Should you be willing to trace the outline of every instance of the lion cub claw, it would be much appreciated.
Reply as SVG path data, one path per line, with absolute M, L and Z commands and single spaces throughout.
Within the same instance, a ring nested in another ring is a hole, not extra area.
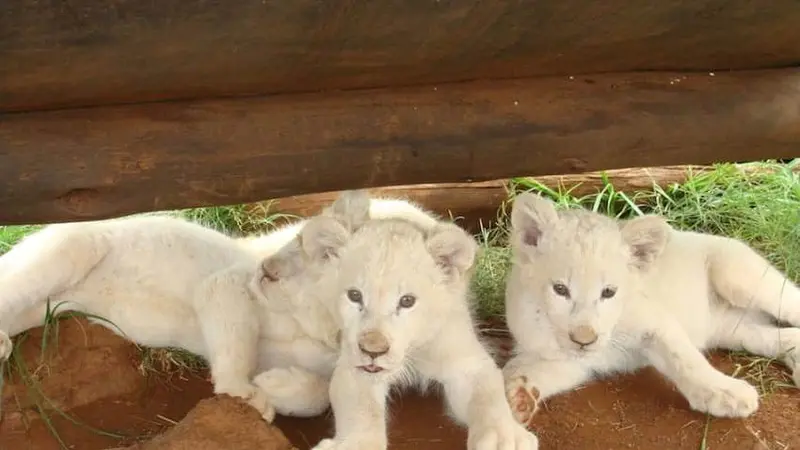
M 510 380 L 506 388 L 506 395 L 514 417 L 517 422 L 530 429 L 532 425 L 531 423 L 539 407 L 539 392 L 535 387 L 530 385 L 527 376 L 521 375 Z

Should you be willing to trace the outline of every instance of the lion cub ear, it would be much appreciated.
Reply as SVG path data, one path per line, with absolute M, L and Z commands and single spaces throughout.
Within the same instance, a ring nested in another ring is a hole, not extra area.
M 656 215 L 647 215 L 627 220 L 620 223 L 620 230 L 624 241 L 630 248 L 634 266 L 641 269 L 645 269 L 654 261 L 658 258 L 666 246 L 670 236 L 671 228 L 664 218 Z
M 539 195 L 527 192 L 517 195 L 513 202 L 511 214 L 511 232 L 514 245 L 526 247 L 538 247 L 543 237 L 557 225 L 559 218 L 553 202 Z
M 302 249 L 309 258 L 314 261 L 318 261 L 327 260 L 338 256 L 338 252 L 347 242 L 351 235 L 351 231 L 336 218 L 320 215 L 312 218 L 304 225 L 298 237 Z
M 426 244 L 428 251 L 447 276 L 462 276 L 470 270 L 475 262 L 478 246 L 474 238 L 457 225 L 450 223 L 440 223 L 433 228 L 426 239 Z
M 285 245 L 275 253 L 263 259 L 260 266 L 261 274 L 260 278 L 265 282 L 276 282 L 296 275 L 303 271 L 306 262 L 304 253 L 298 237 L 294 239 Z
M 321 215 L 332 217 L 340 221 L 346 228 L 352 232 L 359 228 L 370 219 L 370 210 L 371 198 L 367 190 L 361 189 L 359 190 L 352 190 L 342 191 L 334 202 L 322 211 Z

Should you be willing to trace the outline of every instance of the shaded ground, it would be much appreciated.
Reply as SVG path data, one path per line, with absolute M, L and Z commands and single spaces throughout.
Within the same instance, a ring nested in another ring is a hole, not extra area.
M 147 437 L 168 430 L 161 438 L 132 448 L 144 450 L 207 450 L 228 448 L 270 450 L 288 450 L 288 446 L 279 433 L 263 424 L 257 414 L 233 399 L 218 397 L 203 403 L 178 427 L 171 426 L 185 417 L 200 400 L 212 397 L 210 385 L 204 376 L 173 376 L 169 379 L 146 372 L 142 374 L 136 348 L 98 326 L 87 326 L 85 322 L 72 320 L 61 324 L 59 355 L 45 359 L 46 365 L 38 366 L 41 330 L 35 330 L 22 345 L 24 360 L 41 381 L 42 390 L 60 407 L 82 422 L 96 428 L 132 437 Z M 652 449 L 699 450 L 707 423 L 707 450 L 800 449 L 800 393 L 791 388 L 770 395 L 753 418 L 744 421 L 713 419 L 707 422 L 705 415 L 689 411 L 685 400 L 653 371 L 645 370 L 638 374 L 593 384 L 579 391 L 550 400 L 534 425 L 545 449 L 611 450 L 616 449 Z M 435 394 L 425 397 L 409 393 L 395 401 L 392 408 L 390 449 L 464 449 L 466 433 L 443 417 L 441 402 Z M 3 394 L 4 417 L 0 425 L 0 450 L 55 450 L 61 448 L 38 411 L 37 404 L 46 410 L 50 407 L 43 401 L 29 401 L 26 386 L 16 377 L 11 377 Z M 68 448 L 84 450 L 100 450 L 135 444 L 135 440 L 101 435 L 54 413 L 51 408 L 52 424 Z M 329 415 L 313 419 L 277 418 L 276 424 L 296 448 L 306 449 L 332 431 L 332 421 Z M 728 356 L 714 355 L 714 364 L 730 372 L 734 364 Z

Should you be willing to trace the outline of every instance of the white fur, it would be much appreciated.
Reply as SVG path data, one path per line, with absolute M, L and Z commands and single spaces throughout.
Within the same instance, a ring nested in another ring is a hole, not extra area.
M 710 365 L 701 351 L 713 348 L 744 350 L 769 357 L 781 357 L 793 370 L 796 384 L 799 380 L 797 351 L 800 332 L 800 290 L 758 254 L 740 241 L 724 237 L 674 230 L 659 216 L 647 216 L 620 222 L 583 210 L 556 211 L 551 202 L 531 193 L 517 196 L 512 213 L 513 266 L 508 280 L 506 294 L 507 322 L 516 342 L 516 356 L 504 367 L 507 395 L 518 421 L 528 423 L 539 401 L 563 391 L 570 390 L 596 376 L 631 371 L 650 364 L 671 380 L 687 399 L 692 409 L 724 417 L 747 417 L 759 407 L 757 390 L 745 381 L 726 376 Z M 585 325 L 596 332 L 597 341 L 584 347 L 571 340 L 570 333 Z M 569 298 L 556 294 L 553 285 L 559 281 L 569 288 Z M 604 288 L 616 289 L 616 294 L 603 300 L 601 293 Z M 790 323 L 789 328 L 775 325 L 774 318 Z
M 269 422 L 276 412 L 289 415 L 315 415 L 327 408 L 327 381 L 337 354 L 335 338 L 309 339 L 298 319 L 305 313 L 291 308 L 295 293 L 318 273 L 300 266 L 281 274 L 268 271 L 275 269 L 270 257 L 295 261 L 290 244 L 305 224 L 305 220 L 256 238 L 235 240 L 223 234 L 177 218 L 158 216 L 145 216 L 111 220 L 52 225 L 24 239 L 0 259 L 0 360 L 7 358 L 12 349 L 10 336 L 43 324 L 49 302 L 56 311 L 77 310 L 107 319 L 94 321 L 142 345 L 154 347 L 180 347 L 208 359 L 216 392 L 242 397 L 259 410 Z M 435 220 L 411 203 L 394 200 L 373 199 L 369 204 L 376 216 L 399 216 L 426 223 Z M 340 207 L 336 202 L 321 214 L 335 217 Z M 271 281 L 263 281 L 268 272 Z
M 307 223 L 300 235 L 303 250 L 309 257 L 325 259 L 328 263 L 317 284 L 309 287 L 302 297 L 306 303 L 325 306 L 326 311 L 316 309 L 316 323 L 329 329 L 308 330 L 315 337 L 338 335 L 341 351 L 331 378 L 329 393 L 335 417 L 335 437 L 319 442 L 315 450 L 383 450 L 387 448 L 386 419 L 386 400 L 390 387 L 414 382 L 437 381 L 442 382 L 452 416 L 469 427 L 467 447 L 472 450 L 532 450 L 538 448 L 537 437 L 515 422 L 505 397 L 502 373 L 477 337 L 467 302 L 470 269 L 474 263 L 477 247 L 473 238 L 454 224 L 437 223 L 429 227 L 402 220 L 351 220 L 361 225 L 357 229 L 327 217 L 317 217 Z M 370 335 L 379 337 L 386 345 L 384 354 L 367 355 L 360 347 Z M 417 300 L 409 307 L 401 306 L 401 299 L 409 294 Z M 352 290 L 359 291 L 360 301 L 356 302 L 347 293 Z

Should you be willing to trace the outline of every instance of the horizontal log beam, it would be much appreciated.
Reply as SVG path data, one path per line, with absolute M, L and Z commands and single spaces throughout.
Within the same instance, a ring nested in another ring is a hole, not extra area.
M 469 83 L 397 89 L 295 95 L 196 102 L 150 104 L 0 115 L 0 223 L 38 223 L 106 218 L 136 212 L 208 205 L 234 204 L 307 193 L 404 184 L 482 181 L 517 176 L 573 173 L 605 169 L 793 157 L 800 145 L 800 69 L 719 74 L 715 76 L 668 73 L 609 74 L 571 79 L 567 77 Z
M 501 179 L 482 182 L 405 185 L 373 188 L 369 190 L 372 195 L 408 199 L 441 216 L 458 218 L 461 225 L 472 231 L 479 231 L 481 226 L 486 226 L 497 219 L 498 209 L 509 197 L 510 179 Z M 715 166 L 680 165 L 657 167 L 616 169 L 573 174 L 537 176 L 534 180 L 552 189 L 569 191 L 572 196 L 579 197 L 595 194 L 603 190 L 608 182 L 618 192 L 631 193 L 650 190 L 655 186 L 664 188 L 677 183 L 684 183 L 692 174 L 696 175 L 713 170 Z M 254 210 L 267 205 L 270 213 L 279 213 L 304 217 L 316 214 L 323 208 L 333 202 L 340 192 L 335 191 L 293 196 L 269 200 L 268 204 L 253 204 Z M 763 173 L 772 169 L 753 164 L 744 164 L 737 167 L 746 175 Z M 795 172 L 800 173 L 800 167 L 794 167 Z
M 370 188 L 371 195 L 403 198 L 408 199 L 441 216 L 466 217 L 471 226 L 479 219 L 485 224 L 494 219 L 498 208 L 507 199 L 510 180 L 500 179 L 481 182 L 404 185 Z M 563 175 L 548 175 L 535 177 L 535 180 L 555 190 L 562 189 L 568 190 L 576 197 L 596 193 L 603 189 L 605 181 L 604 175 L 616 191 L 629 192 L 651 189 L 654 184 L 665 187 L 671 184 L 684 182 L 690 172 L 697 173 L 709 170 L 712 166 L 665 166 L 646 168 L 630 168 Z M 269 212 L 305 216 L 314 215 L 327 205 L 334 201 L 341 191 L 334 191 L 292 196 L 269 200 Z
M 479 230 L 481 224 L 486 226 L 496 217 L 498 208 L 508 197 L 507 188 L 509 180 L 492 180 L 483 182 L 404 185 L 372 188 L 369 192 L 375 196 L 384 196 L 408 199 L 443 217 L 455 217 L 459 219 L 458 223 L 468 229 L 475 231 Z M 269 213 L 279 213 L 306 217 L 316 214 L 324 207 L 334 201 L 340 191 L 333 191 L 293 196 L 268 200 Z M 260 209 L 261 204 L 254 204 L 254 209 Z
M 87 0 L 53 1 L 3 0 L 0 10 L 0 111 L 10 111 L 197 98 L 441 83 L 466 80 L 648 70 L 709 71 L 773 68 L 800 64 L 800 1 L 788 0 L 753 1 L 749 0 L 665 0 L 656 2 L 620 0 L 452 1 L 410 0 L 403 1 L 293 0 L 201 0 L 117 1 Z

